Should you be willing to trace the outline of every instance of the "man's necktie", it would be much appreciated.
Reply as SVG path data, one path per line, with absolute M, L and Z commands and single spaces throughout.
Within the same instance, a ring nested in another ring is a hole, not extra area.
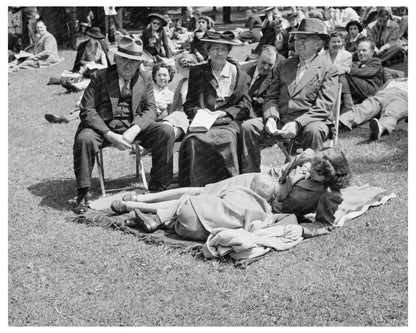
M 129 87 L 129 80 L 124 80 L 123 86 L 121 92 L 121 96 L 124 98 L 129 97 L 131 94 Z
M 263 80 L 262 81 L 262 76 L 258 75 L 257 76 L 257 77 L 249 89 L 249 96 L 253 97 L 253 96 L 259 88 Z

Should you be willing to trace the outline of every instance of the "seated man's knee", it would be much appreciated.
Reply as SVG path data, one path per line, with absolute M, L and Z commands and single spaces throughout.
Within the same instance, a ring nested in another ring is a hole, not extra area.
M 85 128 L 78 132 L 75 138 L 75 144 L 82 145 L 86 145 L 90 144 L 94 142 L 97 136 L 97 135 L 93 130 L 89 128 Z

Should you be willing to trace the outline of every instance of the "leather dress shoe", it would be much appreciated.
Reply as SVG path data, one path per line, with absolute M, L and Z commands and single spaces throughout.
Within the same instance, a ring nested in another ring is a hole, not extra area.
M 135 217 L 138 226 L 140 226 L 145 232 L 150 233 L 151 233 L 157 230 L 162 224 L 162 223 L 157 215 L 154 218 L 141 212 L 139 209 L 134 209 Z
M 376 118 L 372 118 L 369 123 L 370 131 L 370 139 L 373 140 L 379 140 L 384 131 L 384 129 L 377 119 Z
M 68 92 L 74 92 L 76 93 L 82 91 L 79 89 L 70 82 L 68 81 L 62 81 L 61 85 L 66 89 L 67 89 Z
M 65 117 L 58 116 L 51 114 L 45 114 L 45 116 L 44 116 L 47 121 L 51 123 L 67 123 L 70 121 Z
M 88 192 L 84 195 L 78 195 L 76 202 L 76 207 L 74 208 L 74 212 L 79 215 L 85 214 L 88 209 L 89 203 L 89 199 L 91 198 L 91 194 L 92 193 Z
M 112 210 L 117 213 L 120 214 L 128 212 L 125 201 L 116 200 L 112 202 L 111 207 Z

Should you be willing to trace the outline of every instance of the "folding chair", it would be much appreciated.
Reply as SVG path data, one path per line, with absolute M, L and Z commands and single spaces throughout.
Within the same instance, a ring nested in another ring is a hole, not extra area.
M 148 190 L 148 186 L 145 174 L 143 163 L 141 157 L 141 147 L 138 141 L 134 141 L 133 145 L 136 157 L 136 178 L 139 183 L 141 178 L 145 190 Z M 103 154 L 103 150 L 113 147 L 111 146 L 106 146 L 101 148 L 96 154 L 97 167 L 102 195 L 106 196 L 105 184 L 104 165 Z

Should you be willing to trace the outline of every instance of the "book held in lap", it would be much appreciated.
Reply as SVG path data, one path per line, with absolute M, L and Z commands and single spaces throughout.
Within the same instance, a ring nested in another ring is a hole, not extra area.
M 212 126 L 218 118 L 218 114 L 215 114 L 208 110 L 204 109 L 199 109 L 196 114 L 191 123 L 189 127 L 189 132 L 194 133 L 204 133 L 208 131 Z

